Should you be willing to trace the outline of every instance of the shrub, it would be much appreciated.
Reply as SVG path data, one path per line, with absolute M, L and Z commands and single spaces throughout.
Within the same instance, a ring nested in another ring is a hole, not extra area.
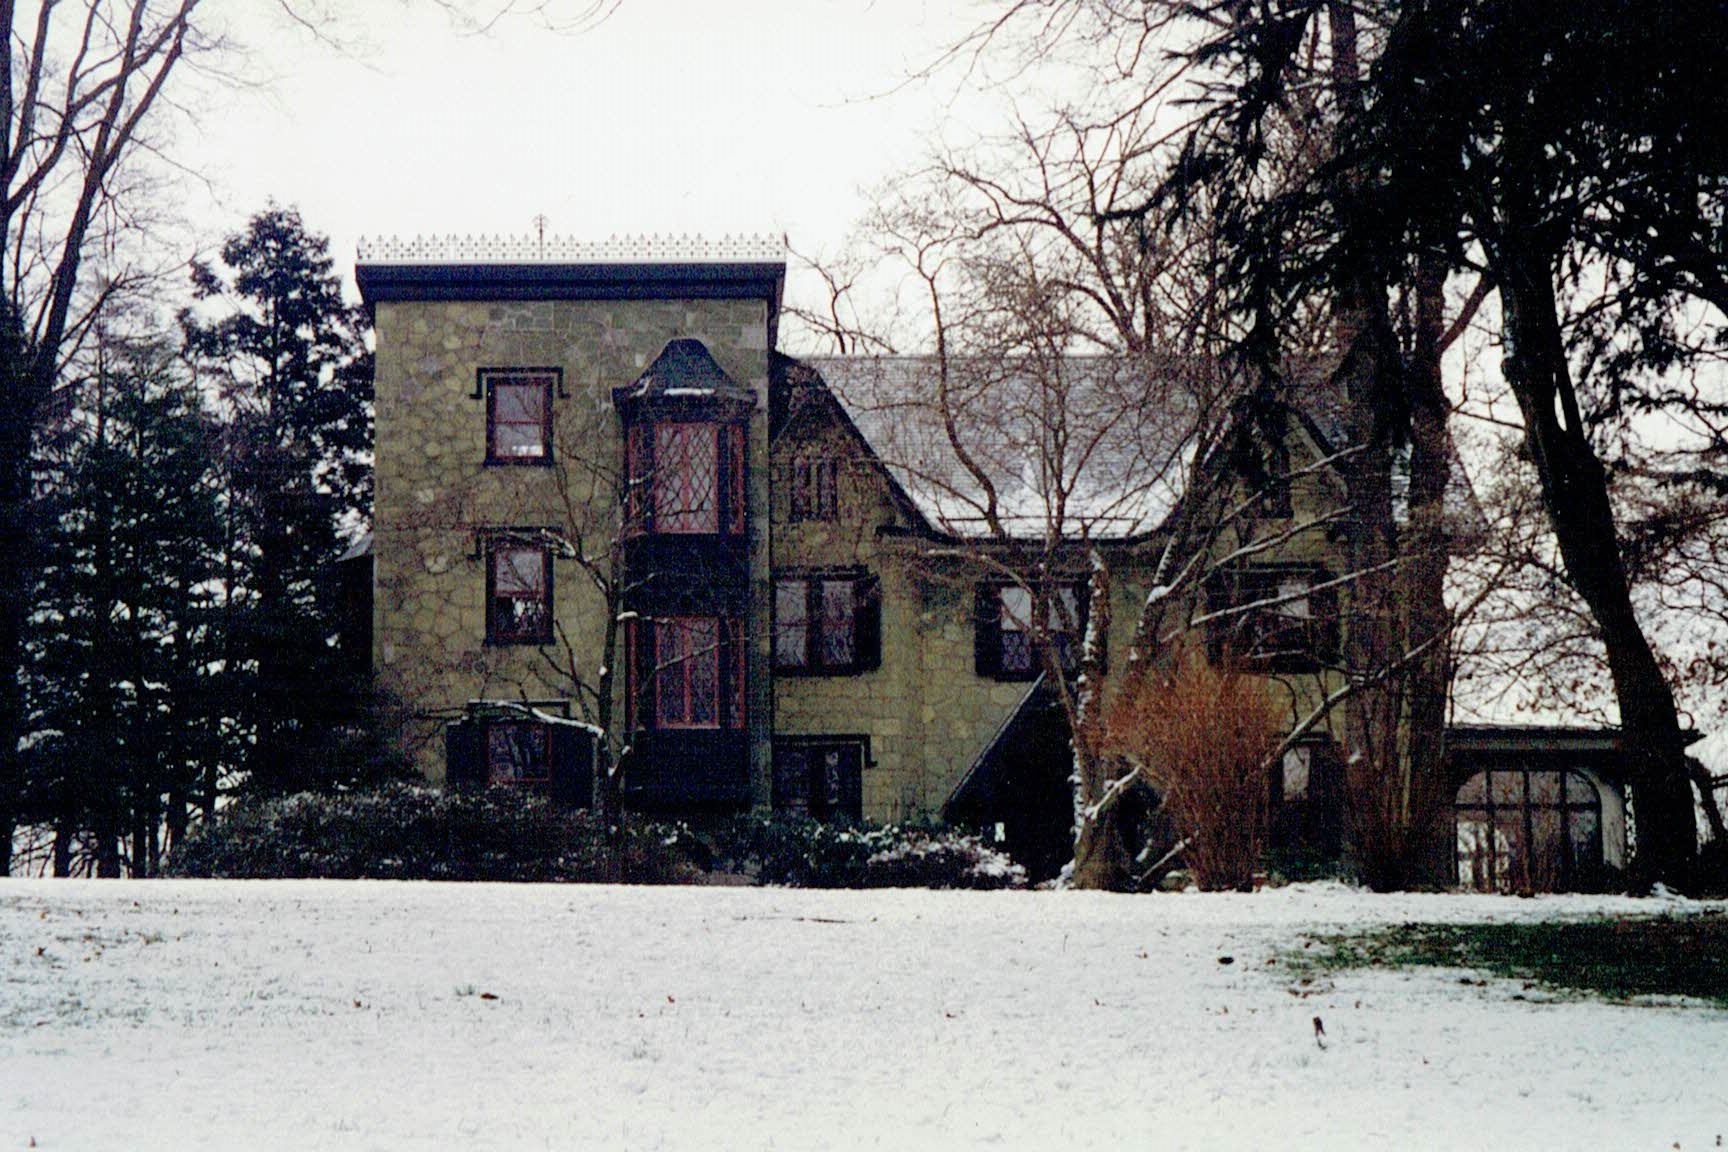
M 1188 843 L 1182 855 L 1199 888 L 1212 891 L 1251 887 L 1266 839 L 1266 811 L 1270 784 L 1267 767 L 1281 740 L 1282 730 L 1275 707 L 1263 684 L 1233 668 L 1215 668 L 1202 656 L 1192 653 L 1179 657 L 1171 668 L 1134 677 L 1114 704 L 1108 729 L 1115 750 L 1137 763 L 1164 795 L 1164 808 Z
M 176 849 L 166 870 L 170 876 L 234 878 L 341 878 L 565 882 L 615 880 L 636 883 L 671 883 L 692 880 L 699 874 L 686 829 L 627 826 L 615 858 L 605 827 L 589 813 L 560 809 L 539 795 L 502 787 L 468 794 L 420 785 L 394 784 L 371 790 L 242 800 L 201 826 Z
M 984 844 L 977 836 L 934 825 L 895 825 L 852 827 L 823 823 L 803 817 L 753 814 L 740 817 L 714 835 L 713 856 L 718 866 L 752 875 L 758 883 L 811 888 L 864 888 L 917 887 L 947 889 L 992 889 L 1025 887 L 1026 871 L 1005 855 Z

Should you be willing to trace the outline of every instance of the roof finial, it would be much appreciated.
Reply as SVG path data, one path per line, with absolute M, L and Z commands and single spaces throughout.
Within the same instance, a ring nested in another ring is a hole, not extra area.
M 536 230 L 538 258 L 543 260 L 545 256 L 545 236 L 546 228 L 550 221 L 544 213 L 535 214 L 531 221 Z

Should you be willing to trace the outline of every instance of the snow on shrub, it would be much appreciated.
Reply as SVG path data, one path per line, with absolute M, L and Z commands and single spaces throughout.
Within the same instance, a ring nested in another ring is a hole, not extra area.
M 824 823 L 801 817 L 754 814 L 740 818 L 716 835 L 713 853 L 717 865 L 754 876 L 758 883 L 810 888 L 868 888 L 913 887 L 949 889 L 991 889 L 1024 887 L 1028 881 L 1024 869 L 1008 857 L 984 844 L 977 836 L 936 826 L 896 825 L 853 827 Z
M 638 883 L 679 883 L 697 877 L 687 836 L 665 828 L 626 828 L 620 859 L 613 860 L 605 827 L 587 812 L 565 810 L 532 793 L 504 787 L 469 793 L 399 783 L 374 790 L 241 801 L 207 822 L 177 848 L 166 870 L 171 876 L 231 878 L 341 878 L 568 882 L 617 879 Z

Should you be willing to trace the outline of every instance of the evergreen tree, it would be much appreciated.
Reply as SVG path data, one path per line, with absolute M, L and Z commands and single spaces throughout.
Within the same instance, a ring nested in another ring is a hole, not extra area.
M 230 576 L 231 655 L 238 715 L 253 744 L 246 761 L 251 786 L 268 791 L 295 790 L 328 782 L 319 762 L 329 737 L 351 719 L 356 687 L 333 646 L 341 609 L 327 574 L 343 548 L 343 535 L 363 525 L 370 513 L 371 367 L 359 311 L 344 304 L 325 238 L 307 230 L 296 210 L 271 205 L 221 248 L 221 270 L 196 265 L 193 285 L 202 300 L 222 313 L 208 322 L 189 311 L 181 316 L 188 352 L 219 391 L 228 425 L 224 456 L 233 570 Z
M 56 827 L 55 872 L 67 872 L 75 838 L 91 845 L 99 875 L 152 874 L 160 864 L 164 822 L 171 842 L 185 830 L 200 766 L 221 758 L 213 742 L 224 726 L 207 711 L 211 682 L 223 672 L 215 657 L 212 605 L 220 573 L 212 543 L 219 538 L 219 508 L 213 484 L 211 422 L 167 350 L 155 344 L 99 348 L 95 374 L 81 386 L 80 404 L 43 440 L 38 475 L 41 564 L 24 678 L 29 702 L 26 764 L 31 815 Z

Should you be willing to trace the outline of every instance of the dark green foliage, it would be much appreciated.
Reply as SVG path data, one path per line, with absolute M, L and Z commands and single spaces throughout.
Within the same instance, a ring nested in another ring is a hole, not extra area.
M 27 368 L 35 356 L 9 292 L 0 293 L 0 388 L 10 408 L 6 419 L 0 419 L 0 666 L 16 668 L 23 663 L 25 630 L 30 610 L 34 568 L 35 535 L 30 499 L 30 449 L 35 411 L 42 395 Z M 14 826 L 22 814 L 23 773 L 17 752 L 24 707 L 20 677 L 0 677 L 0 877 L 10 872 Z
M 184 826 L 187 805 L 210 794 L 205 769 L 223 757 L 219 701 L 221 512 L 213 484 L 211 419 L 164 347 L 105 341 L 93 376 L 80 383 L 75 403 L 44 432 L 37 456 L 38 580 L 22 680 L 28 700 L 25 792 L 30 818 L 96 836 L 99 872 L 117 875 L 120 837 L 131 838 L 133 873 L 149 873 L 160 850 L 159 829 L 165 819 L 170 836 Z
M 1535 982 L 1553 988 L 1624 1000 L 1636 997 L 1677 995 L 1706 999 L 1728 1008 L 1728 917 L 1714 911 L 1694 915 L 1610 918 L 1544 923 L 1410 924 L 1359 935 L 1330 935 L 1311 938 L 1322 950 L 1289 956 L 1300 969 L 1444 967 L 1484 971 L 1500 977 Z
M 712 856 L 717 867 L 751 875 L 760 883 L 815 888 L 871 888 L 902 887 L 984 889 L 1025 887 L 1025 871 L 973 835 L 935 825 L 893 825 L 853 827 L 782 815 L 752 814 L 740 817 L 713 836 Z
M 851 828 L 797 818 L 753 814 L 700 834 L 685 825 L 626 824 L 621 837 L 621 858 L 612 856 L 608 829 L 593 813 L 561 808 L 535 793 L 505 787 L 461 792 L 400 783 L 362 791 L 247 797 L 206 822 L 174 851 L 167 874 L 194 878 L 340 878 L 554 882 L 696 883 L 708 872 L 747 874 L 759 883 L 818 888 L 912 887 L 986 889 L 1024 887 L 1025 872 L 972 836 L 934 826 Z
M 342 603 L 327 573 L 344 547 L 344 534 L 357 531 L 370 515 L 371 359 L 363 340 L 364 318 L 344 303 L 325 237 L 307 231 L 296 210 L 270 206 L 223 246 L 221 271 L 197 265 L 193 283 L 205 306 L 181 317 L 188 355 L 219 389 L 227 420 L 223 450 L 234 602 L 229 636 L 231 708 L 251 741 L 244 766 L 249 787 L 270 793 L 353 783 L 312 768 L 340 763 L 327 754 L 326 740 L 355 723 L 354 703 L 363 687 L 331 641 L 340 627 Z
M 699 874 L 690 842 L 675 830 L 639 826 L 625 830 L 621 860 L 615 861 L 608 846 L 608 829 L 587 812 L 562 809 L 532 793 L 503 787 L 464 793 L 399 783 L 374 790 L 247 798 L 200 827 L 170 858 L 169 875 L 202 878 L 315 878 L 470 881 L 675 883 L 693 881 Z

